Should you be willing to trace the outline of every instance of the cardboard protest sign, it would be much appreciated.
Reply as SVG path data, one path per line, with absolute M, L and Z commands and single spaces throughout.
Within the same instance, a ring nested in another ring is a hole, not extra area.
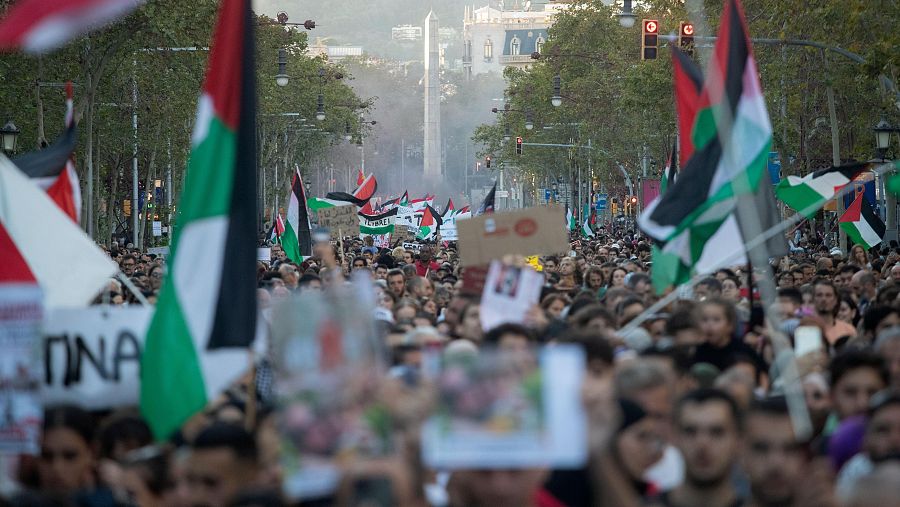
M 150 254 L 160 255 L 164 256 L 168 256 L 170 251 L 170 246 L 163 246 L 161 247 L 156 247 L 148 248 L 147 253 Z
M 359 231 L 359 220 L 356 206 L 350 205 L 338 206 L 318 210 L 318 224 L 323 227 L 328 227 L 331 231 L 333 235 L 341 234 L 345 236 L 357 235 Z
M 509 254 L 520 255 L 534 255 L 555 254 L 567 250 L 568 242 L 566 231 L 559 225 L 564 218 L 562 207 L 557 206 L 528 208 L 516 211 L 487 214 L 463 220 L 457 221 L 461 262 L 463 266 L 485 264 Z
M 39 391 L 42 367 L 39 347 L 42 312 L 42 293 L 37 285 L 17 284 L 0 284 L 0 352 L 0 400 L 0 454 L 37 454 L 39 450 L 39 438 L 42 426 L 43 412 Z
M 436 398 L 439 404 L 422 429 L 422 455 L 426 466 L 437 469 L 516 469 L 541 467 L 556 468 L 578 468 L 587 460 L 587 425 L 580 398 L 580 388 L 584 374 L 585 363 L 583 350 L 578 346 L 562 344 L 536 350 L 513 353 L 486 349 L 473 356 L 454 355 L 439 357 L 427 357 L 423 363 L 429 365 L 436 364 L 437 372 L 427 369 L 425 373 L 434 378 L 438 391 Z M 440 351 L 427 354 L 440 356 Z
M 522 323 L 528 310 L 539 302 L 540 296 L 544 281 L 544 277 L 529 267 L 522 267 L 505 265 L 499 261 L 493 261 L 490 266 L 481 299 L 481 305 L 480 317 L 482 326 L 485 331 L 505 323 Z
M 468 296 L 478 296 L 482 295 L 485 286 L 488 270 L 488 265 L 478 265 L 465 267 L 462 274 L 462 286 L 460 290 L 460 294 Z

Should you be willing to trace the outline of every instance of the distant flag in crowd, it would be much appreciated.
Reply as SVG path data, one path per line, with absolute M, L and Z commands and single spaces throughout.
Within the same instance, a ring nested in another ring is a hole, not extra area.
M 358 188 L 361 186 L 365 180 L 365 175 L 362 169 L 358 169 L 357 181 L 356 183 Z
M 497 183 L 495 182 L 492 188 L 486 196 L 481 204 L 474 214 L 476 216 L 488 213 L 493 213 L 495 208 L 495 197 L 496 193 Z
M 670 186 L 674 185 L 677 178 L 678 164 L 678 144 L 677 140 L 674 144 L 660 181 L 660 193 L 664 193 Z
M 467 205 L 462 208 L 456 213 L 457 216 L 462 215 L 468 213 L 470 213 L 470 207 L 471 206 Z
M 433 240 L 439 229 L 439 228 L 443 221 L 441 216 L 431 205 L 426 205 L 416 238 L 420 240 Z
M 566 229 L 569 231 L 575 231 L 577 228 L 577 222 L 575 217 L 571 209 L 567 205 L 566 210 Z
M 395 207 L 387 211 L 380 213 L 371 215 L 358 212 L 360 227 L 360 234 L 367 235 L 381 235 L 393 233 L 395 228 L 395 222 L 399 208 Z
M 448 212 L 453 211 L 454 211 L 454 205 L 451 197 L 450 199 L 449 197 L 448 201 L 447 205 L 446 205 L 442 214 L 442 216 L 447 216 Z
M 43 290 L 46 308 L 87 306 L 117 272 L 118 267 L 59 207 L 6 157 L 0 156 L 0 279 L 26 282 L 35 279 Z
M 885 224 L 871 206 L 861 191 L 839 220 L 839 226 L 855 244 L 861 245 L 868 249 L 878 245 L 885 236 L 886 228 Z
M 401 206 L 408 206 L 409 204 L 409 198 L 408 191 L 405 191 L 399 199 L 399 203 L 397 203 Z
M 269 233 L 269 239 L 271 242 L 280 244 L 283 235 L 285 230 L 285 225 L 282 218 L 280 214 L 276 214 L 276 215 Z
M 377 182 L 374 174 L 369 174 L 353 193 L 341 192 L 329 192 L 324 199 L 318 198 L 310 198 L 307 203 L 310 210 L 315 211 L 320 209 L 344 205 L 351 204 L 361 207 L 365 206 L 374 195 L 377 190 Z
M 248 347 L 256 334 L 256 188 L 256 108 L 254 19 L 250 0 L 222 0 L 212 41 L 205 81 L 199 101 L 181 204 L 179 224 L 175 231 L 169 267 L 148 332 L 141 360 L 140 408 L 157 439 L 166 439 L 182 424 L 245 371 L 248 361 Z
M 709 240 L 734 211 L 738 195 L 755 193 L 765 172 L 772 132 L 742 9 L 739 0 L 727 0 L 709 72 L 699 101 L 696 121 L 691 131 L 696 151 L 672 186 L 649 205 L 639 218 L 639 225 L 656 243 L 667 262 L 661 274 L 654 282 L 658 286 L 684 283 L 688 281 Z M 654 259 L 654 272 L 659 267 Z
M 14 164 L 18 167 L 41 188 L 46 191 L 52 200 L 76 223 L 80 223 L 82 203 L 79 178 L 75 170 L 73 159 L 73 153 L 77 143 L 77 132 L 73 112 L 73 98 L 72 83 L 68 82 L 66 86 L 66 130 L 53 144 L 43 149 L 27 153 L 13 160 Z
M 791 175 L 783 178 L 775 188 L 775 192 L 778 198 L 795 211 L 802 212 L 808 217 L 812 216 L 844 187 L 862 173 L 871 169 L 875 165 L 862 162 L 855 163 L 819 170 L 801 177 Z
M 75 39 L 125 16 L 144 2 L 140 0 L 19 0 L 7 12 L 0 24 L 0 49 L 7 50 L 20 49 L 29 53 L 43 53 L 60 47 Z
M 590 222 L 590 217 L 586 217 L 582 225 L 581 230 L 582 234 L 585 238 L 589 238 L 594 237 L 594 233 L 591 227 Z
M 287 223 L 284 228 L 284 234 L 281 243 L 287 257 L 297 264 L 302 263 L 305 258 L 312 255 L 311 229 L 309 215 L 306 205 L 305 190 L 299 168 L 297 168 L 293 176 L 287 212 Z

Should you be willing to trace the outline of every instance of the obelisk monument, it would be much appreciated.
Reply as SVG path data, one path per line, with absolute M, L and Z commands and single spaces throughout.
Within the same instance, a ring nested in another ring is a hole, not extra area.
M 441 92 L 440 87 L 440 55 L 438 18 L 432 10 L 426 17 L 424 39 L 424 59 L 425 63 L 424 90 L 424 171 L 425 179 L 429 181 L 436 181 L 440 179 L 442 174 L 441 165 L 440 105 Z

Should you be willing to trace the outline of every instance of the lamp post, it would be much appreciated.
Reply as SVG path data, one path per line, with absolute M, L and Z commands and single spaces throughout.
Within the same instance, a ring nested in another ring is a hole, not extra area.
M 883 116 L 880 121 L 873 129 L 876 139 L 876 157 L 884 160 L 887 150 L 890 145 L 890 135 L 900 130 L 890 125 Z
M 630 28 L 634 26 L 636 20 L 636 16 L 633 12 L 632 4 L 632 0 L 623 0 L 623 4 L 622 11 L 617 15 L 620 25 L 625 28 Z
M 886 225 L 887 233 L 885 240 L 895 239 L 896 229 L 896 208 L 897 204 L 896 197 L 891 193 L 885 192 L 885 173 L 879 176 L 881 184 L 881 194 L 883 197 L 884 216 Z M 886 158 L 891 142 L 891 135 L 896 132 L 900 131 L 900 129 L 894 127 L 882 116 L 881 120 L 873 129 L 875 134 L 876 148 L 876 158 L 883 160 Z
M 275 77 L 276 83 L 278 86 L 283 87 L 287 86 L 289 82 L 289 77 L 286 72 L 286 66 L 287 60 L 286 51 L 283 47 L 278 50 L 278 58 L 277 62 L 278 66 L 278 73 Z
M 553 78 L 553 95 L 551 98 L 551 102 L 552 106 L 556 107 L 560 107 L 562 103 L 561 90 L 561 78 L 559 74 L 556 74 Z
M 13 154 L 16 150 L 18 137 L 21 132 L 19 128 L 10 120 L 0 129 L 0 137 L 2 137 L 2 149 L 7 154 Z
M 317 102 L 316 121 L 324 121 L 326 117 L 324 106 L 324 96 L 320 93 L 317 98 Z

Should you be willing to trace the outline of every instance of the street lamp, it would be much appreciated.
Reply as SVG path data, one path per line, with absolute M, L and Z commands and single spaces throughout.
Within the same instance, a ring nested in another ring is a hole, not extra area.
M 551 103 L 554 107 L 558 107 L 562 105 L 561 88 L 561 78 L 558 74 L 553 77 L 553 95 L 551 98 Z
M 352 139 L 351 126 L 349 120 L 345 125 L 345 129 L 344 138 L 346 141 L 350 141 Z
M 898 130 L 889 124 L 883 116 L 880 121 L 873 129 L 876 136 L 876 150 L 879 158 L 884 158 L 886 152 L 890 145 L 890 135 Z M 6 144 L 6 138 L 4 133 L 4 147 Z
M 630 28 L 634 26 L 636 20 L 636 16 L 633 12 L 632 5 L 632 0 L 623 0 L 623 5 L 622 12 L 617 15 L 620 25 L 625 28 Z
M 2 136 L 2 148 L 5 153 L 10 154 L 16 151 L 17 139 L 20 133 L 20 129 L 18 129 L 14 123 L 10 119 L 0 130 L 0 136 Z
M 533 119 L 533 115 L 531 110 L 527 108 L 525 115 L 526 116 L 525 125 L 526 130 L 531 130 L 534 128 Z
M 287 86 L 289 82 L 289 78 L 286 72 L 286 62 L 287 64 L 286 49 L 280 48 L 278 52 L 278 73 L 275 77 L 276 83 L 278 86 L 283 87 Z
M 318 94 L 317 102 L 316 121 L 324 121 L 326 117 L 324 107 L 324 97 L 322 93 Z

